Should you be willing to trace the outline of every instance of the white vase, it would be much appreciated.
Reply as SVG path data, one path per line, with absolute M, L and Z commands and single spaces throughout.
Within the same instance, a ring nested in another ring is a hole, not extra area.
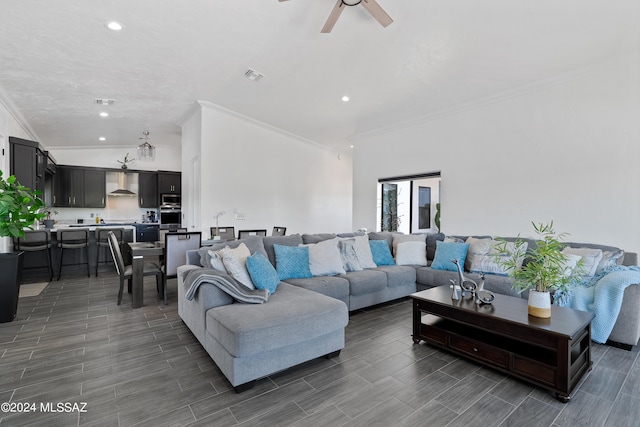
M 540 318 L 551 318 L 551 300 L 549 292 L 541 292 L 533 290 L 530 290 L 529 294 L 528 303 L 528 311 L 529 315 Z

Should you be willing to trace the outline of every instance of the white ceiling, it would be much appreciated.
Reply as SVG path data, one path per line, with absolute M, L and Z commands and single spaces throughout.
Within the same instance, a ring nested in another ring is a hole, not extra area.
M 345 147 L 360 135 L 416 121 L 429 116 L 543 84 L 615 56 L 640 51 L 639 0 L 377 0 L 395 22 L 385 29 L 361 6 L 345 9 L 330 35 L 319 33 L 336 0 L 79 0 L 3 0 L 0 9 L 0 88 L 25 118 L 45 147 L 136 145 L 143 130 L 149 129 L 152 144 L 180 144 L 180 120 L 198 100 L 207 101 L 313 141 L 335 147 Z M 251 67 L 266 76 L 256 83 L 242 76 Z M 122 22 L 125 28 L 116 34 L 104 26 L 110 19 Z M 114 98 L 116 103 L 106 109 L 95 104 L 94 98 Z M 97 115 L 104 109 L 111 114 L 106 120 Z M 352 99 L 346 104 L 339 99 L 345 93 Z M 98 136 L 107 136 L 107 142 L 98 142 Z

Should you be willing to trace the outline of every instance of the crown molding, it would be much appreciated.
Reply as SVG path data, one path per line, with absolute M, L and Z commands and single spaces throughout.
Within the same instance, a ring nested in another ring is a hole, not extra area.
M 2 87 L 0 87 L 0 102 L 21 128 L 25 131 L 29 138 L 35 141 L 40 141 L 38 136 L 34 129 L 30 126 L 28 122 L 19 110 L 14 103 L 8 96 Z
M 197 106 L 211 109 L 230 116 L 241 120 L 249 124 L 257 126 L 270 131 L 275 132 L 287 137 L 292 138 L 304 143 L 323 150 L 330 150 L 330 147 L 288 131 L 250 117 L 207 101 L 197 100 Z M 185 119 L 191 117 L 195 112 L 193 107 L 188 110 L 184 117 Z

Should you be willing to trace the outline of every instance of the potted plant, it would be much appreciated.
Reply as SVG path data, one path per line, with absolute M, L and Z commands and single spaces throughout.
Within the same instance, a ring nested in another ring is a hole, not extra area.
M 2 172 L 0 169 L 0 237 L 8 237 L 15 238 L 24 236 L 24 229 L 32 229 L 34 224 L 46 215 L 43 211 L 44 203 L 39 197 L 40 192 L 32 190 L 19 184 L 13 174 L 5 180 L 2 176 Z M 16 315 L 20 282 L 22 252 L 13 252 L 9 253 L 0 253 L 0 305 L 0 323 L 12 321 Z
M 55 215 L 59 213 L 56 211 L 47 210 L 45 215 L 46 215 L 45 219 L 43 221 L 45 228 L 49 229 L 53 228 L 53 226 L 55 222 L 55 220 L 51 218 L 52 213 L 53 214 Z
M 502 240 L 496 247 L 497 253 L 494 255 L 498 264 L 505 269 L 514 280 L 512 287 L 519 292 L 529 290 L 528 310 L 530 315 L 542 318 L 549 318 L 551 314 L 551 292 L 558 290 L 566 291 L 581 271 L 582 261 L 578 262 L 574 269 L 569 266 L 568 257 L 562 253 L 564 246 L 561 242 L 567 233 L 556 233 L 552 221 L 548 224 L 538 224 L 531 222 L 538 237 L 535 246 L 527 249 L 526 241 L 519 238 L 513 243 Z

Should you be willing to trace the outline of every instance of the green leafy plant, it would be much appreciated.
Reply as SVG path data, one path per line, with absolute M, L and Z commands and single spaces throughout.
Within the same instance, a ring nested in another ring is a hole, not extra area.
M 45 218 L 44 203 L 39 197 L 41 193 L 26 187 L 18 183 L 14 175 L 10 175 L 6 180 L 2 178 L 2 172 L 0 169 L 0 236 L 7 237 L 20 237 L 24 236 L 24 228 L 32 229 L 35 222 Z
M 519 292 L 530 289 L 542 292 L 549 292 L 557 290 L 567 291 L 570 286 L 582 273 L 583 264 L 581 260 L 574 269 L 567 268 L 567 256 L 562 253 L 564 246 L 560 241 L 568 234 L 555 232 L 552 221 L 548 224 L 537 224 L 532 222 L 535 231 L 539 238 L 535 247 L 526 249 L 525 241 L 518 236 L 514 244 L 500 239 L 500 243 L 496 247 L 497 252 L 495 256 L 498 264 L 505 269 L 514 280 L 512 287 Z M 526 262 L 522 262 L 526 256 Z

